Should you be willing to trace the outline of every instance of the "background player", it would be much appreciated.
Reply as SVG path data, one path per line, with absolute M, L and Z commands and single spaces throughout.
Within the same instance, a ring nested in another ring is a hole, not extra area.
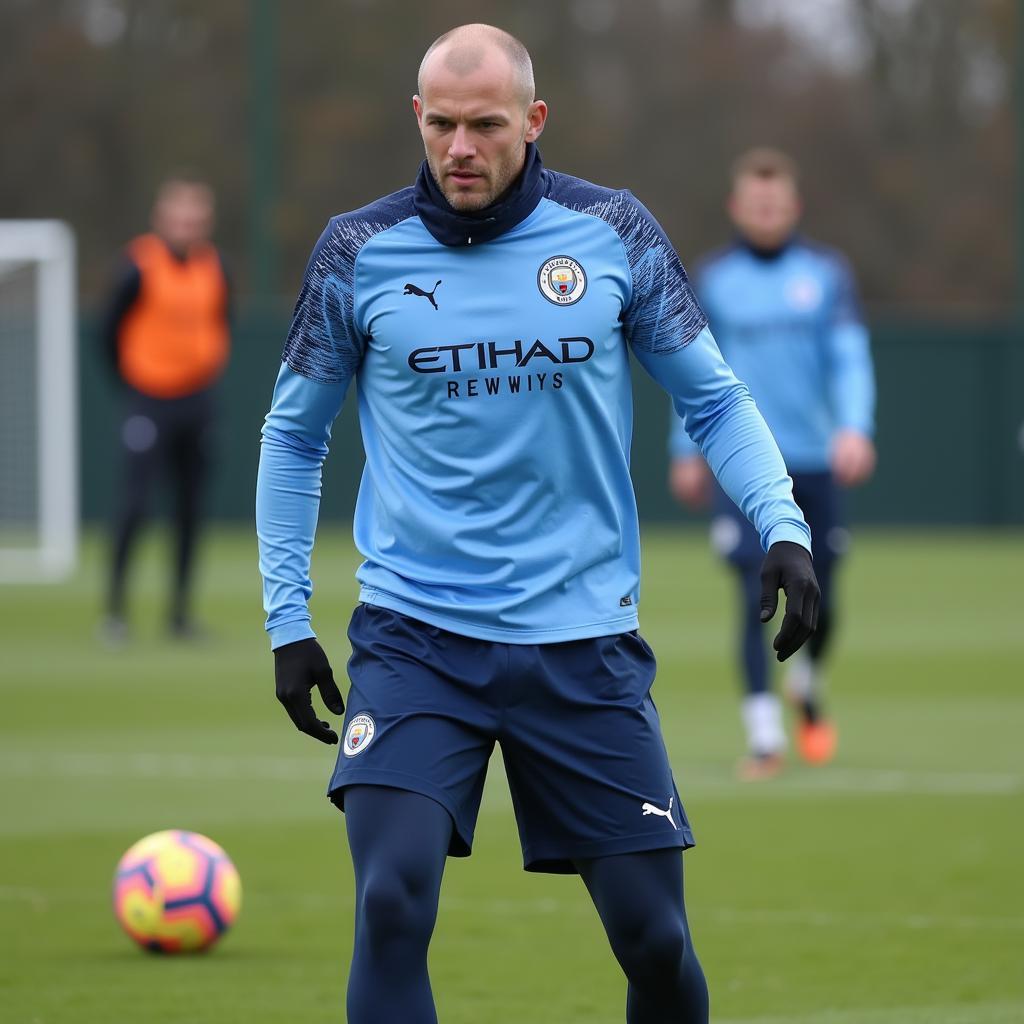
M 800 709 L 798 748 L 805 759 L 816 764 L 831 759 L 836 745 L 836 728 L 821 709 L 821 667 L 835 618 L 833 567 L 844 545 L 838 488 L 861 484 L 873 474 L 876 456 L 872 439 L 875 392 L 868 335 L 858 304 L 851 272 L 842 256 L 795 234 L 801 211 L 795 163 L 778 149 L 758 148 L 745 153 L 734 163 L 728 211 L 737 233 L 734 243 L 704 259 L 695 275 L 695 287 L 726 360 L 749 388 L 778 443 L 794 482 L 794 494 L 811 528 L 815 569 L 822 589 L 818 628 L 787 674 L 787 692 Z M 670 487 L 677 500 L 694 507 L 714 504 L 713 544 L 736 570 L 741 593 L 740 657 L 746 692 L 742 708 L 749 754 L 739 767 L 744 778 L 762 778 L 780 770 L 785 741 L 780 704 L 770 688 L 769 665 L 760 615 L 760 546 L 758 537 L 733 502 L 714 485 L 710 471 L 678 416 L 672 415 Z
M 121 432 L 123 475 L 115 528 L 103 638 L 114 644 L 127 639 L 126 580 L 131 556 L 156 477 L 162 473 L 171 485 L 176 547 L 168 625 L 173 636 L 186 639 L 198 634 L 190 613 L 190 589 L 215 412 L 213 386 L 222 373 L 229 357 L 229 286 L 220 255 L 209 241 L 214 215 L 214 195 L 207 183 L 185 178 L 170 178 L 159 187 L 152 215 L 152 231 L 128 244 L 103 322 L 103 338 L 124 397 L 125 411 Z
M 366 465 L 355 513 L 361 603 L 351 618 L 348 715 L 330 794 L 345 811 L 356 880 L 356 934 L 348 994 L 348 1021 L 435 1022 L 426 961 L 446 856 L 469 854 L 488 760 L 496 741 L 501 745 L 528 870 L 581 874 L 628 980 L 627 1019 L 632 1024 L 707 1024 L 707 988 L 688 933 L 679 851 L 692 843 L 650 697 L 654 657 L 638 633 L 639 531 L 628 463 L 632 408 L 628 348 L 674 397 L 726 487 L 756 520 L 766 546 L 764 602 L 771 613 L 783 586 L 788 609 L 775 647 L 786 658 L 812 630 L 818 605 L 806 529 L 777 448 L 748 394 L 722 360 L 674 250 L 650 214 L 633 197 L 543 169 L 536 147 L 548 110 L 534 95 L 532 64 L 523 44 L 498 29 L 476 24 L 445 34 L 426 52 L 413 104 L 427 155 L 415 185 L 330 221 L 309 262 L 264 430 L 257 490 L 257 528 L 278 696 L 298 728 L 328 743 L 338 736 L 314 715 L 309 692 L 315 684 L 330 711 L 344 711 L 330 666 L 309 625 L 310 566 L 326 443 L 350 381 L 356 377 Z

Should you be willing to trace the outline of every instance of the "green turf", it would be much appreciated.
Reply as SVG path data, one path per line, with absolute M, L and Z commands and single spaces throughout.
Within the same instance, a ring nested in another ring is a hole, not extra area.
M 1024 754 L 1023 534 L 863 534 L 842 580 L 847 612 L 832 674 L 833 705 L 842 728 L 842 752 L 835 766 L 811 771 L 795 765 L 777 782 L 750 788 L 731 779 L 740 739 L 729 646 L 731 583 L 707 553 L 702 535 L 648 533 L 641 622 L 659 657 L 658 700 L 678 779 L 701 845 L 686 856 L 689 909 L 718 1024 L 1005 1024 L 1024 1021 Z M 341 818 L 322 797 L 334 753 L 295 733 L 273 696 L 270 660 L 262 632 L 253 539 L 245 532 L 217 532 L 208 539 L 201 608 L 217 635 L 205 648 L 178 648 L 161 637 L 165 552 L 154 543 L 138 567 L 137 638 L 125 651 L 107 652 L 95 640 L 102 548 L 87 543 L 81 571 L 68 586 L 0 588 L 0 1020 L 14 1024 L 81 1022 L 336 1022 L 343 1019 L 343 991 L 352 930 L 352 887 Z M 523 874 L 511 810 L 499 771 L 493 771 L 471 859 L 450 862 L 432 957 L 434 984 L 443 1024 L 612 1024 L 623 1021 L 624 985 L 577 879 Z M 211 955 L 160 960 L 138 952 L 114 925 L 109 906 L 110 875 L 120 854 L 141 835 L 166 826 L 203 830 L 225 845 L 242 873 L 245 906 L 237 927 Z M 320 538 L 315 611 L 323 640 L 342 676 L 355 558 L 343 533 Z

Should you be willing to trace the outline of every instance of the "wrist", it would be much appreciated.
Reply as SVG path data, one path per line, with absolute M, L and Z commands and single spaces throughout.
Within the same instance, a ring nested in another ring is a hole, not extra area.
M 316 633 L 312 630 L 309 618 L 305 618 L 283 623 L 275 626 L 268 631 L 271 649 L 276 650 L 287 645 L 306 639 L 316 639 Z

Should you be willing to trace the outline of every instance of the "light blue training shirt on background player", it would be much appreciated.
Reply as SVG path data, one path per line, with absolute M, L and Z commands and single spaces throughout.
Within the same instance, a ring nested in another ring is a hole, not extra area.
M 361 599 L 468 637 L 534 645 L 620 633 L 637 628 L 640 567 L 638 516 L 629 472 L 632 402 L 628 349 L 667 391 L 724 488 L 755 524 L 765 546 L 783 540 L 811 546 L 780 453 L 746 388 L 723 361 L 675 251 L 654 219 L 634 197 L 544 169 L 532 145 L 520 182 L 488 219 L 439 217 L 422 169 L 418 184 L 330 221 L 309 261 L 263 434 L 257 495 L 257 520 L 267 622 L 273 648 L 311 636 L 309 563 L 318 513 L 322 462 L 346 391 L 354 378 L 366 461 L 354 516 L 354 540 L 365 560 L 357 571 Z
M 870 436 L 874 427 L 875 388 L 868 333 L 860 310 L 851 271 L 841 254 L 796 236 L 778 254 L 761 255 L 740 241 L 704 259 L 694 276 L 695 288 L 725 359 L 748 388 L 775 437 L 790 473 L 829 472 L 832 437 L 838 430 L 851 429 Z M 676 457 L 690 457 L 701 453 L 696 439 L 691 439 L 681 417 L 673 416 L 669 451 Z

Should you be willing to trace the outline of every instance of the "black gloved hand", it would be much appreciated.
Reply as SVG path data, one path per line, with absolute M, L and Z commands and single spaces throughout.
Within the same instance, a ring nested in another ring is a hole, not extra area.
M 786 609 L 781 627 L 773 642 L 778 661 L 784 661 L 801 647 L 817 626 L 820 595 L 811 557 L 806 548 L 794 542 L 780 541 L 771 545 L 763 561 L 760 575 L 762 587 L 760 620 L 766 624 L 776 613 L 778 602 L 778 589 L 782 589 L 786 595 Z
M 341 716 L 344 712 L 344 702 L 335 682 L 332 670 L 326 655 L 316 639 L 308 638 L 285 645 L 274 650 L 276 695 L 299 730 L 327 744 L 338 744 L 338 736 L 330 726 L 316 717 L 311 700 L 311 689 L 316 686 L 325 705 L 332 712 Z

